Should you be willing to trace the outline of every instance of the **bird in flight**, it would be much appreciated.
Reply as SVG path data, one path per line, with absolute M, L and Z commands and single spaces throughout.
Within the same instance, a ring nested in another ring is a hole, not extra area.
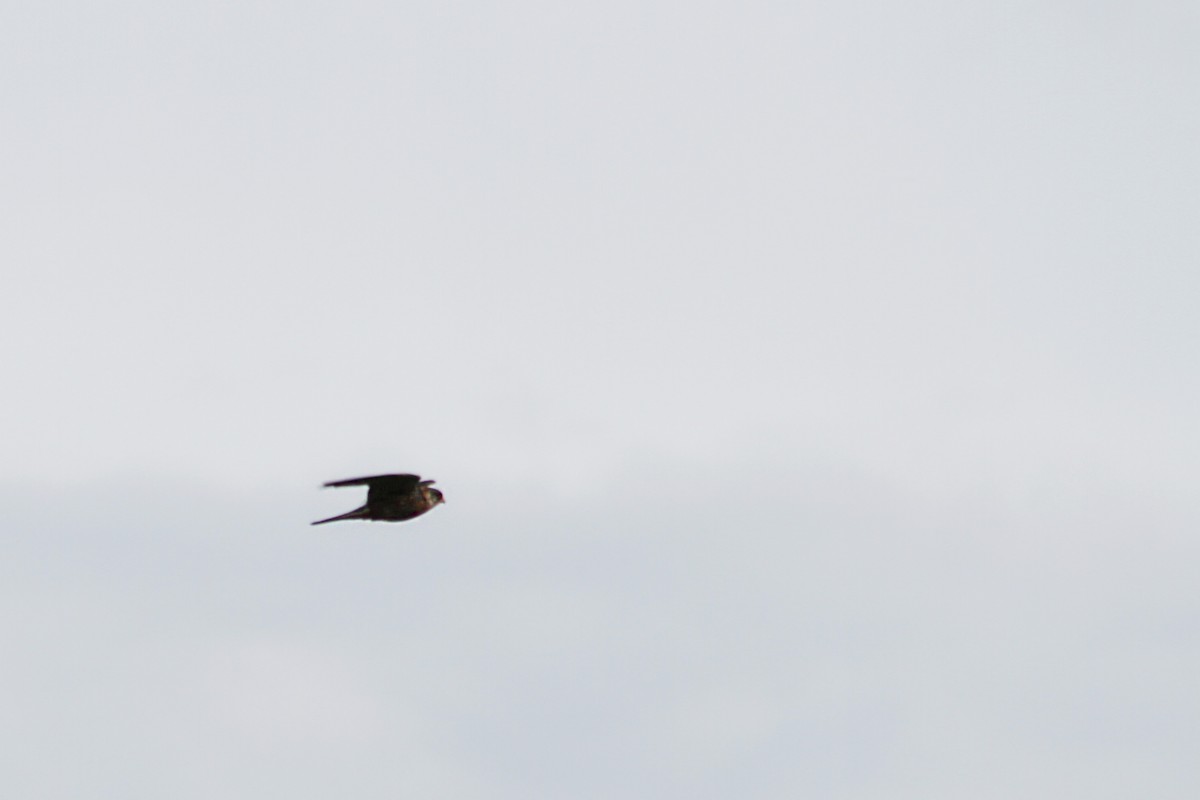
M 421 480 L 420 476 L 411 474 L 389 474 L 336 481 L 325 483 L 324 487 L 338 487 L 364 485 L 368 487 L 367 501 L 363 506 L 347 513 L 311 523 L 315 525 L 342 520 L 364 520 L 403 521 L 417 517 L 445 502 L 442 492 L 432 487 L 433 480 Z

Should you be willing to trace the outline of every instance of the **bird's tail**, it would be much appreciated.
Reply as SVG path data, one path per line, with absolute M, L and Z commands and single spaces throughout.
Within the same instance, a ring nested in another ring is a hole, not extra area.
M 362 519 L 367 519 L 367 509 L 365 506 L 360 508 L 340 515 L 317 521 L 311 523 L 311 525 L 318 525 L 341 520 Z

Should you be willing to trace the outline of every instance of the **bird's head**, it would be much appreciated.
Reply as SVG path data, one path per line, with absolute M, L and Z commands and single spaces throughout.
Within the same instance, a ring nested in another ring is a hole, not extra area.
M 421 493 L 431 509 L 439 504 L 444 504 L 445 502 L 443 493 L 439 490 L 431 487 L 431 484 L 435 481 L 422 481 L 420 485 Z

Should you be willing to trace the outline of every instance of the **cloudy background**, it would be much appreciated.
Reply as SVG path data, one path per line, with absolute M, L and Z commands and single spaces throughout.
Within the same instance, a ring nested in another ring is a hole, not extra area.
M 1191 3 L 493 3 L 7 2 L 0 7 L 1 405 L 0 423 L 0 789 L 21 798 L 668 798 L 1193 798 L 1200 789 L 1200 594 L 1197 589 L 1200 236 L 1200 17 Z M 397 469 L 437 477 L 450 503 L 417 523 L 307 525 L 356 506 L 360 490 L 317 490 L 322 481 Z

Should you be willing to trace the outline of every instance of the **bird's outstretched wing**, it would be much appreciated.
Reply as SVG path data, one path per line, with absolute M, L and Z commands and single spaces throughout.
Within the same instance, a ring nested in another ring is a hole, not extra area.
M 368 485 L 368 505 L 381 500 L 393 499 L 408 494 L 420 484 L 420 476 L 411 474 L 389 474 L 342 480 L 325 483 L 325 487 L 339 487 L 361 485 Z

